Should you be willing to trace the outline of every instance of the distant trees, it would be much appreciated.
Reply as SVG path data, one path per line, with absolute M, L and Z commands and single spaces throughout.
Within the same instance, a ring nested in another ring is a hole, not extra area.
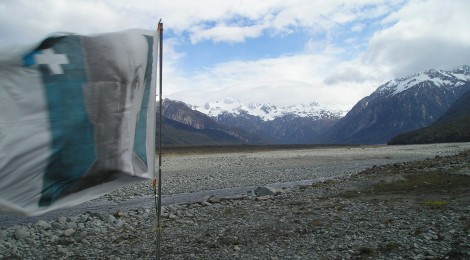
M 398 135 L 390 140 L 388 144 L 392 145 L 401 144 L 416 144 L 437 143 L 460 142 L 470 142 L 470 115 L 462 116 L 449 121 L 438 122 L 430 126 L 406 133 Z

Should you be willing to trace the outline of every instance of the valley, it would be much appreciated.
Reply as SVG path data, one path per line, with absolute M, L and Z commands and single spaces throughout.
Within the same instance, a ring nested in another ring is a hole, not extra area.
M 285 106 L 276 106 L 268 103 L 262 104 L 249 104 L 229 98 L 222 100 L 208 101 L 202 105 L 195 105 L 169 99 L 165 100 L 163 113 L 173 127 L 163 134 L 172 137 L 166 144 L 204 144 L 208 145 L 219 144 L 386 144 L 395 136 L 432 125 L 444 115 L 455 117 L 455 115 L 447 115 L 447 111 L 457 111 L 461 115 L 470 115 L 468 106 L 453 107 L 454 103 L 469 103 L 465 101 L 456 102 L 470 91 L 470 67 L 465 65 L 451 70 L 430 70 L 391 80 L 379 86 L 369 95 L 361 99 L 348 112 L 330 107 L 325 107 L 315 102 Z M 463 118 L 451 128 L 457 128 L 441 138 L 439 134 L 444 130 L 438 130 L 432 139 L 441 142 L 468 141 L 466 125 L 468 119 Z M 182 133 L 181 126 L 177 127 L 174 122 L 182 123 L 186 127 Z M 313 93 L 311 99 L 315 100 Z M 446 128 L 441 125 L 439 129 Z

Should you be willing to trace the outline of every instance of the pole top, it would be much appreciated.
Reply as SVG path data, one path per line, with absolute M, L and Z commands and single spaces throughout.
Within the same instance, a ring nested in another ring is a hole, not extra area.
M 162 20 L 161 18 L 158 23 L 158 29 L 156 30 L 161 31 L 163 31 L 163 23 L 161 22 Z

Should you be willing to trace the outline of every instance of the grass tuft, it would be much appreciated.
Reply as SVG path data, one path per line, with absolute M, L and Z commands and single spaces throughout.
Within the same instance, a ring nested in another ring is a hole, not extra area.
M 433 200 L 427 200 L 423 202 L 424 205 L 432 207 L 444 207 L 448 205 L 449 203 L 447 201 Z
M 373 254 L 374 253 L 374 249 L 371 248 L 366 246 L 363 246 L 359 248 L 359 254 L 361 255 L 365 255 L 369 256 Z

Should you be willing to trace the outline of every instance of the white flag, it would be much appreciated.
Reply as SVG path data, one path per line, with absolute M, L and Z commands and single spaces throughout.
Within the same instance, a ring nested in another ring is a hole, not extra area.
M 94 198 L 128 184 L 153 177 L 155 140 L 155 75 L 157 59 L 158 33 L 140 30 L 130 30 L 121 32 L 89 36 L 68 34 L 47 38 L 36 47 L 17 55 L 6 53 L 0 63 L 0 210 L 15 211 L 30 215 L 38 215 L 57 208 L 75 205 Z

